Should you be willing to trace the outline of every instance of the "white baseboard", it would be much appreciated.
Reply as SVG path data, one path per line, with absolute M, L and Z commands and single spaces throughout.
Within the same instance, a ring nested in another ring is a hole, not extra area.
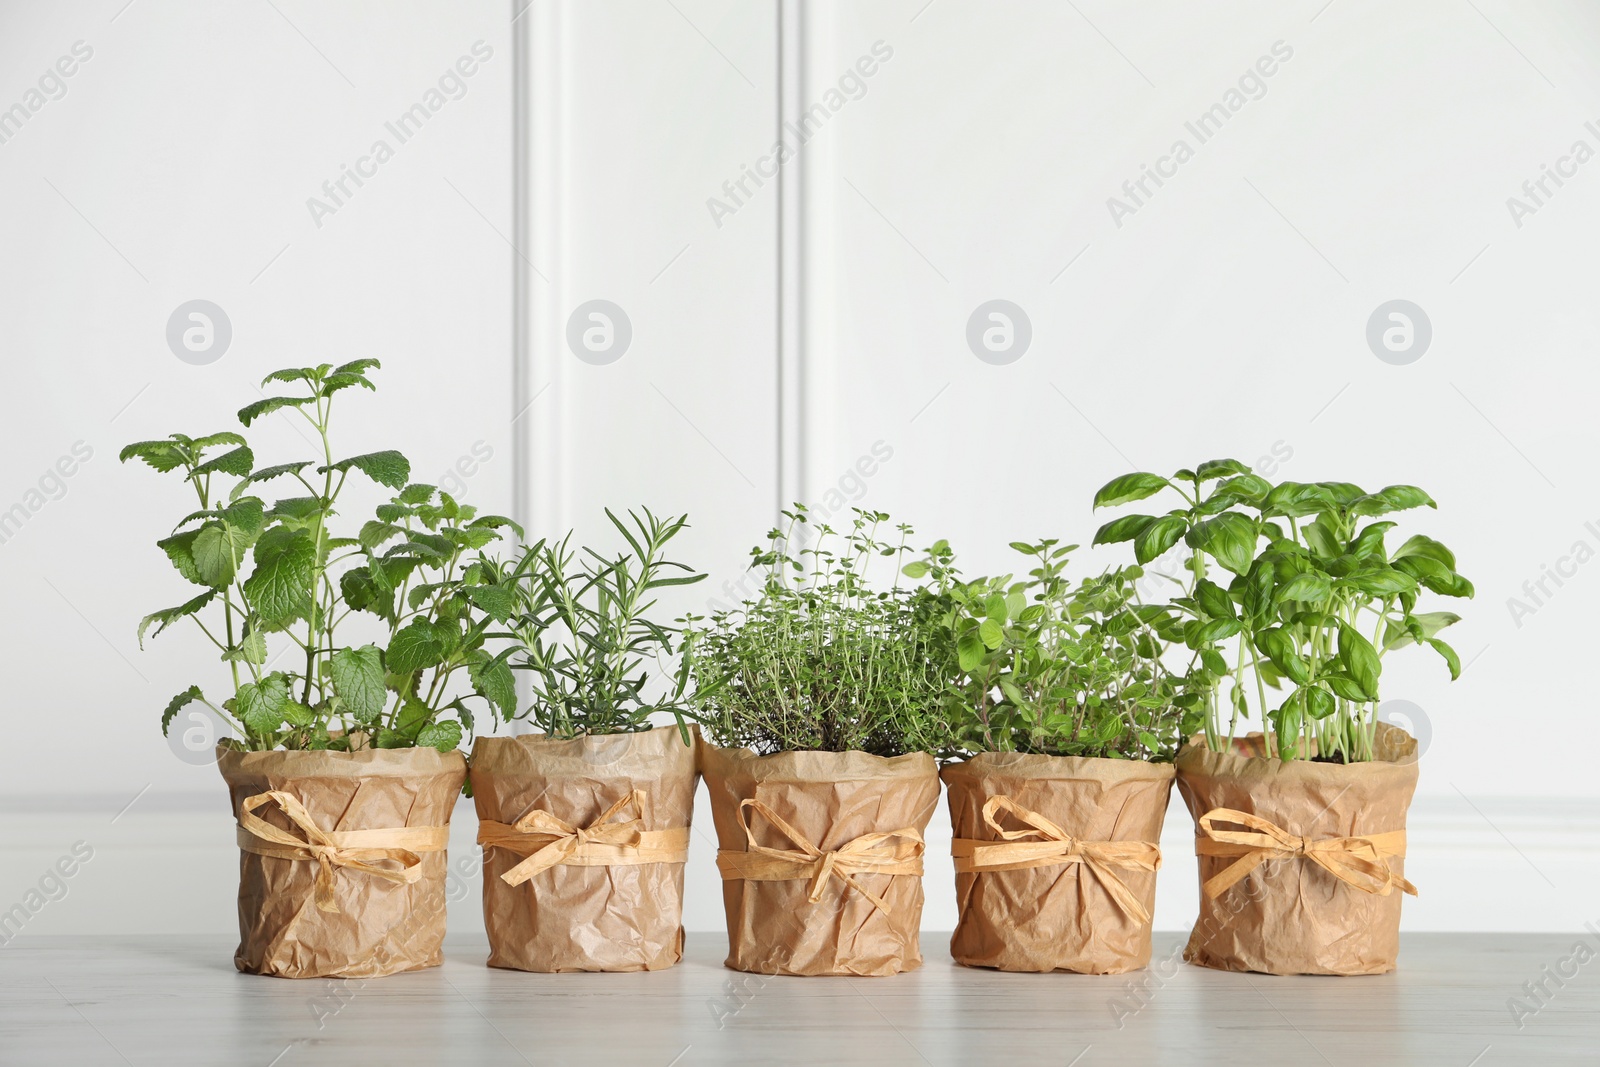
M 127 797 L 83 797 L 65 806 L 0 800 L 0 915 L 20 903 L 31 912 L 25 929 L 28 934 L 232 934 L 238 858 L 223 796 L 219 794 L 150 794 L 114 820 Z M 1582 930 L 1584 922 L 1600 923 L 1600 800 L 1525 797 L 1480 798 L 1418 797 L 1409 819 L 1408 877 L 1420 888 L 1419 898 L 1406 900 L 1404 928 L 1411 931 L 1533 932 Z M 1157 930 L 1182 930 L 1192 923 L 1198 900 L 1190 819 L 1175 796 L 1162 843 L 1164 858 L 1155 917 Z M 721 931 L 724 922 L 709 809 L 701 792 L 686 882 L 686 927 L 691 931 Z M 475 821 L 469 802 L 462 802 L 452 826 L 451 863 L 458 876 L 452 888 L 450 923 L 457 929 L 480 929 L 479 880 L 473 872 Z M 948 854 L 949 829 L 941 814 L 929 831 L 924 930 L 949 930 L 955 925 L 953 874 Z M 78 842 L 93 854 L 66 879 L 50 873 Z

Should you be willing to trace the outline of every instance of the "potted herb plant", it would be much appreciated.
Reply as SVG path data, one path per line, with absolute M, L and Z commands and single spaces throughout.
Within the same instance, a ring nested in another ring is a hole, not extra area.
M 482 515 L 431 486 L 408 484 L 410 464 L 394 450 L 334 459 L 329 426 L 338 394 L 353 387 L 370 388 L 375 359 L 278 371 L 265 379 L 298 391 L 253 402 L 237 414 L 244 428 L 278 410 L 304 421 L 315 434 L 319 457 L 261 467 L 243 435 L 230 431 L 194 438 L 180 434 L 127 446 L 120 455 L 184 477 L 198 504 L 159 545 L 181 577 L 200 589 L 192 599 L 143 619 L 139 638 L 186 620 L 215 647 L 227 669 L 219 698 L 194 685 L 172 699 L 161 718 L 164 733 L 181 710 L 201 704 L 235 734 L 218 745 L 218 765 L 230 791 L 241 854 L 239 970 L 285 977 L 372 977 L 439 964 L 445 921 L 448 823 L 467 770 L 457 746 L 472 722 L 472 699 L 507 712 L 514 700 L 510 674 L 481 647 L 493 614 L 509 617 L 509 591 L 494 587 L 480 554 L 511 521 Z M 398 493 L 357 529 L 336 528 L 351 471 Z M 256 493 L 269 483 L 288 482 L 294 494 L 268 502 Z M 373 616 L 359 639 L 350 639 L 355 611 Z
M 686 515 L 662 521 L 646 509 L 624 521 L 608 510 L 606 514 L 631 551 L 609 557 L 587 547 L 577 554 L 566 540 L 531 546 L 501 581 L 517 595 L 509 646 L 496 659 L 531 676 L 532 700 L 527 716 L 541 733 L 514 737 L 480 737 L 474 744 L 469 773 L 485 852 L 483 899 L 491 966 L 533 971 L 635 971 L 667 968 L 681 959 L 683 880 L 697 778 L 694 739 L 683 719 L 687 673 L 681 669 L 656 696 L 650 665 L 671 654 L 677 630 L 650 618 L 658 589 L 695 583 L 706 576 L 665 558 L 666 545 L 686 526 Z M 656 725 L 661 714 L 673 714 L 677 725 Z
M 804 507 L 797 506 L 767 549 L 753 549 L 755 564 L 766 571 L 762 592 L 736 610 L 717 613 L 692 632 L 688 655 L 695 682 L 695 715 L 717 747 L 705 746 L 702 757 L 718 838 L 732 968 L 761 974 L 885 976 L 920 966 L 923 833 L 938 801 L 939 785 L 934 756 L 949 740 L 938 702 L 946 681 L 933 654 L 933 633 L 918 620 L 915 591 L 897 581 L 887 590 L 870 585 L 867 564 L 881 556 L 902 563 L 909 529 L 901 525 L 898 545 L 878 539 L 887 514 L 857 511 L 849 533 L 809 524 Z
M 950 945 L 959 964 L 1029 972 L 1121 973 L 1148 964 L 1160 835 L 1174 774 L 1172 761 L 1182 733 L 1178 686 L 1161 659 L 1175 620 L 1169 609 L 1139 603 L 1140 567 L 1126 567 L 1075 584 L 1064 572 L 1073 546 L 1045 540 L 1011 545 L 1033 565 L 1021 581 L 1009 575 L 961 582 L 945 545 L 905 569 L 913 578 L 932 573 L 937 583 L 933 609 L 956 659 L 947 707 L 960 760 L 942 768 L 951 812 L 959 918 Z
M 1125 474 L 1098 491 L 1095 507 L 1122 505 L 1168 491 L 1180 504 L 1162 515 L 1124 515 L 1100 528 L 1095 543 L 1133 541 L 1137 561 L 1147 563 L 1183 541 L 1190 551 L 1182 595 L 1173 600 L 1191 659 L 1184 686 L 1204 725 L 1176 757 L 1179 789 L 1196 821 L 1202 909 L 1184 956 L 1193 963 L 1221 969 L 1275 973 L 1360 974 L 1388 972 L 1396 965 L 1401 893 L 1416 893 L 1403 874 L 1405 818 L 1417 779 L 1416 740 L 1377 718 L 1381 668 L 1387 653 L 1409 645 L 1429 645 L 1458 677 L 1460 661 L 1438 633 L 1459 619 L 1453 613 L 1416 611 L 1425 593 L 1469 598 L 1474 591 L 1444 544 L 1418 533 L 1391 550 L 1387 538 L 1397 523 L 1378 517 L 1436 503 L 1416 486 L 1395 485 L 1370 493 L 1346 482 L 1272 484 L 1235 460 L 1217 460 L 1166 478 L 1150 473 Z M 1260 733 L 1241 733 L 1251 718 L 1260 723 Z

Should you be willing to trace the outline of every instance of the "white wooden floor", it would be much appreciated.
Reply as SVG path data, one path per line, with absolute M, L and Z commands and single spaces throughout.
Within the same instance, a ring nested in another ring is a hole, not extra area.
M 1579 966 L 1538 1012 L 1516 1024 L 1507 1003 L 1529 982 L 1572 966 L 1573 935 L 1408 935 L 1397 974 L 1365 978 L 1281 978 L 1208 972 L 1175 962 L 1180 934 L 1158 935 L 1155 964 L 1143 976 L 1008 975 L 956 967 L 938 934 L 925 937 L 923 970 L 888 979 L 761 978 L 724 970 L 721 937 L 691 934 L 688 958 L 677 968 L 652 974 L 543 976 L 490 970 L 481 965 L 485 945 L 468 937 L 452 937 L 443 968 L 362 983 L 285 981 L 238 975 L 231 966 L 231 943 L 215 938 L 104 938 L 25 936 L 0 949 L 0 1064 L 137 1064 L 287 1067 L 309 1064 L 627 1065 L 681 1067 L 699 1064 L 1045 1064 L 1084 1067 L 1106 1064 L 1528 1065 L 1600 1063 L 1600 958 Z

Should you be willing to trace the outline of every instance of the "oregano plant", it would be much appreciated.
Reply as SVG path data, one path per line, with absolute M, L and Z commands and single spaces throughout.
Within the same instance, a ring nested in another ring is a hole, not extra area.
M 237 744 L 253 750 L 432 746 L 449 752 L 472 726 L 474 698 L 509 719 L 517 708 L 510 672 L 482 648 L 490 623 L 509 619 L 516 603 L 510 590 L 496 584 L 500 571 L 482 551 L 516 525 L 501 516 L 482 515 L 431 485 L 409 484 L 410 464 L 400 452 L 386 449 L 335 460 L 330 429 L 338 395 L 349 388 L 375 389 L 369 377 L 380 362 L 361 358 L 350 363 L 278 370 L 261 383 L 290 387 L 287 395 L 270 396 L 243 407 L 236 416 L 245 429 L 275 411 L 303 420 L 315 433 L 317 456 L 261 467 L 243 434 L 232 431 L 138 442 L 123 448 L 120 459 L 139 459 L 159 472 L 182 475 L 199 504 L 158 544 L 181 577 L 202 590 L 182 604 L 150 614 L 139 625 L 140 642 L 184 621 L 192 624 L 216 649 L 229 674 L 225 696 L 211 697 L 197 684 L 174 696 L 161 717 L 164 733 L 182 708 L 196 701 L 209 707 L 237 730 Z M 354 530 L 338 528 L 340 502 L 352 472 L 396 493 L 370 520 Z M 364 629 L 375 638 L 358 644 L 346 639 L 356 612 L 378 623 Z M 257 494 L 267 485 L 288 485 L 292 494 L 269 501 Z
M 1271 483 L 1237 460 L 1224 459 L 1177 471 L 1171 478 L 1141 471 L 1114 479 L 1097 492 L 1094 507 L 1116 507 L 1168 492 L 1179 504 L 1161 515 L 1129 514 L 1102 525 L 1094 543 L 1132 542 L 1137 563 L 1147 564 L 1182 542 L 1190 552 L 1173 606 L 1182 618 L 1182 643 L 1190 653 L 1183 697 L 1202 713 L 1206 742 L 1213 750 L 1227 750 L 1247 720 L 1260 721 L 1269 751 L 1283 758 L 1350 762 L 1372 760 L 1382 666 L 1387 654 L 1408 645 L 1428 646 L 1443 659 L 1453 680 L 1462 670 L 1457 653 L 1437 635 L 1460 618 L 1450 611 L 1417 611 L 1426 592 L 1457 599 L 1473 596 L 1473 585 L 1457 571 L 1454 553 L 1439 541 L 1418 533 L 1391 550 L 1387 540 L 1396 522 L 1378 517 L 1437 503 L 1415 485 L 1392 485 L 1371 493 L 1344 481 Z
M 949 545 L 940 541 L 923 558 L 904 567 L 908 577 L 935 579 L 924 592 L 926 622 L 945 632 L 951 686 L 944 702 L 956 750 L 967 756 L 988 751 L 1171 761 L 1190 718 L 1179 706 L 1180 686 L 1162 659 L 1169 640 L 1182 637 L 1178 621 L 1168 606 L 1141 604 L 1138 594 L 1139 566 L 1118 568 L 1075 582 L 1066 573 L 1068 558 L 1077 546 L 1046 540 L 1010 544 L 1032 566 L 1020 580 L 1008 575 L 961 581 Z

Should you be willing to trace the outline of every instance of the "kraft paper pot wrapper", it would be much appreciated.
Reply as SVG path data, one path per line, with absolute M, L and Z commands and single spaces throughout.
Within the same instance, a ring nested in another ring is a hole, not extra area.
M 445 928 L 448 824 L 467 772 L 463 754 L 426 748 L 358 751 L 239 751 L 219 746 L 218 766 L 229 789 L 241 849 L 239 907 L 241 942 L 234 958 L 239 971 L 272 976 L 369 978 L 439 965 Z
M 727 967 L 762 974 L 886 976 L 921 965 L 918 939 L 922 907 L 922 836 L 938 803 L 939 781 L 935 759 L 923 752 L 887 758 L 856 751 L 841 753 L 803 751 L 757 756 L 753 751 L 702 746 L 701 756 L 720 847 L 718 854 L 730 946 Z
M 490 945 L 489 966 L 541 972 L 656 970 L 672 966 L 681 959 L 684 871 L 697 779 L 694 735 L 686 745 L 676 725 L 636 733 L 593 735 L 564 741 L 539 735 L 476 740 L 470 771 L 484 854 L 483 907 Z
M 951 942 L 951 954 L 959 963 L 1011 971 L 1107 974 L 1133 971 L 1148 965 L 1160 836 L 1174 775 L 1173 765 L 1139 761 L 1010 753 L 984 753 L 942 769 L 956 843 L 958 923 Z
M 1373 761 L 1349 764 L 1281 760 L 1237 752 L 1213 753 L 1197 738 L 1177 756 L 1178 788 L 1197 823 L 1196 845 L 1202 886 L 1199 917 L 1184 953 L 1187 961 L 1216 969 L 1284 974 L 1381 974 L 1396 968 L 1402 894 L 1415 891 L 1404 879 L 1405 821 L 1418 776 L 1416 741 L 1403 730 L 1378 723 Z M 1260 735 L 1250 735 L 1240 748 L 1262 752 Z

